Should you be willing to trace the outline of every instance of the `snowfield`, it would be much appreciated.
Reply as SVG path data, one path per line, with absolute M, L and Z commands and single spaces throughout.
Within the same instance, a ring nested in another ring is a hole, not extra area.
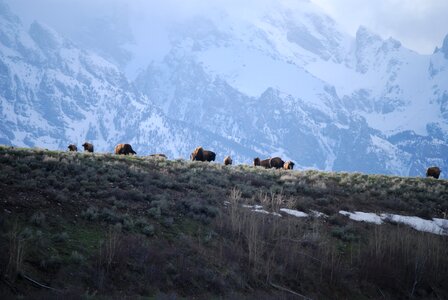
M 384 213 L 380 214 L 361 212 L 359 211 L 351 212 L 340 210 L 339 213 L 355 221 L 364 222 L 380 225 L 385 223 L 402 224 L 410 227 L 418 231 L 441 235 L 448 235 L 448 219 L 434 218 L 430 220 L 423 219 L 415 216 L 405 216 L 394 214 Z M 315 211 L 310 211 L 310 214 L 300 211 L 286 208 L 282 208 L 278 210 L 287 215 L 299 218 L 313 217 L 324 218 L 329 217 L 322 213 Z M 266 214 L 272 214 L 277 216 L 281 216 L 281 214 L 274 212 L 270 212 L 266 210 L 260 205 L 242 205 L 243 208 L 251 209 L 251 211 Z
M 448 219 L 433 218 L 432 220 L 426 220 L 419 217 L 413 216 L 404 216 L 400 215 L 383 213 L 379 215 L 374 213 L 357 212 L 349 212 L 341 210 L 339 213 L 350 218 L 352 220 L 365 222 L 372 223 L 379 225 L 383 224 L 385 222 L 400 224 L 403 224 L 411 227 L 418 231 L 421 231 L 441 235 L 448 235 Z

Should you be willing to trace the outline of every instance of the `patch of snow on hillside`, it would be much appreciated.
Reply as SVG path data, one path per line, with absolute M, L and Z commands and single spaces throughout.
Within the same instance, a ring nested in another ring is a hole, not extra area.
M 301 211 L 289 209 L 283 208 L 281 209 L 280 210 L 280 211 L 293 216 L 301 218 L 299 217 L 306 217 L 310 216 L 308 214 Z
M 368 213 L 356 211 L 354 213 L 342 210 L 339 213 L 350 218 L 355 221 L 361 221 L 375 224 L 380 225 L 386 222 L 401 223 L 409 226 L 413 228 L 418 231 L 426 232 L 441 235 L 448 235 L 448 220 L 444 219 L 434 218 L 431 220 L 422 219 L 422 218 L 414 216 L 404 216 L 395 214 L 391 214 L 383 213 L 380 215 L 373 213 Z
M 279 213 L 273 212 L 272 213 L 268 211 L 263 209 L 264 208 L 260 205 L 247 205 L 243 204 L 242 206 L 243 208 L 247 208 L 254 212 L 265 214 L 271 214 L 275 216 L 281 217 L 281 215 Z
M 443 220 L 446 222 L 442 222 L 443 219 L 432 220 L 428 220 L 424 219 L 414 216 L 404 216 L 392 214 L 381 214 L 381 218 L 390 222 L 393 222 L 405 224 L 419 231 L 427 232 L 436 234 L 441 235 L 448 235 L 447 227 L 443 228 L 438 224 L 447 225 L 448 220 Z
M 379 224 L 378 225 L 383 223 L 382 219 L 376 214 L 374 213 L 367 213 L 356 211 L 353 213 L 347 211 L 341 210 L 339 213 L 350 218 L 351 219 L 357 221 L 361 221 L 370 223 Z
M 437 218 L 433 218 L 433 220 L 437 226 L 438 226 L 443 229 L 447 234 L 448 232 L 448 220 L 446 219 Z

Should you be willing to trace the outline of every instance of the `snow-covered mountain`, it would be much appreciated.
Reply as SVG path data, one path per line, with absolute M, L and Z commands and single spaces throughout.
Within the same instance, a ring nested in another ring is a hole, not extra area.
M 191 151 L 198 143 L 223 149 L 230 153 L 239 150 L 244 153 L 244 148 L 204 130 L 167 117 L 162 111 L 150 103 L 147 97 L 137 92 L 117 67 L 93 53 L 79 49 L 71 42 L 62 38 L 53 30 L 37 22 L 33 23 L 26 32 L 20 21 L 5 5 L 0 3 L 0 143 L 20 146 L 39 147 L 54 149 L 66 149 L 68 144 L 74 143 L 80 146 L 86 140 L 93 143 L 97 151 L 111 152 L 116 144 L 122 142 L 130 142 L 139 154 L 145 154 L 163 152 L 172 157 L 187 157 Z
M 269 6 L 265 12 L 251 17 L 228 14 L 218 14 L 209 18 L 200 17 L 192 18 L 170 32 L 172 49 L 162 61 L 151 64 L 136 80 L 136 85 L 169 115 L 189 123 L 205 127 L 209 130 L 250 146 L 260 142 L 263 146 L 257 150 L 268 156 L 277 154 L 294 160 L 303 166 L 329 170 L 342 170 L 409 175 L 423 175 L 426 166 L 436 164 L 444 168 L 448 161 L 446 98 L 448 87 L 447 60 L 444 56 L 446 43 L 431 56 L 420 55 L 401 46 L 399 42 L 392 39 L 384 40 L 362 26 L 353 38 L 339 30 L 337 25 L 308 1 L 299 1 L 295 4 L 279 1 L 274 11 Z
M 354 37 L 346 34 L 335 22 L 308 0 L 293 1 L 272 0 L 262 2 L 261 8 L 251 12 L 221 6 L 204 14 L 192 14 L 168 25 L 151 27 L 144 43 L 135 38 L 135 46 L 123 45 L 134 59 L 128 64 L 141 65 L 139 58 L 151 41 L 164 37 L 163 55 L 148 48 L 147 61 L 152 61 L 132 82 L 125 76 L 122 56 L 113 58 L 113 53 L 124 53 L 105 49 L 95 47 L 84 50 L 60 36 L 51 29 L 35 21 L 27 32 L 5 5 L 0 6 L 0 38 L 1 116 L 0 143 L 63 149 L 68 142 L 93 141 L 103 151 L 110 151 L 116 143 L 124 141 L 135 144 L 139 153 L 166 151 L 171 156 L 187 157 L 190 150 L 199 144 L 214 149 L 220 158 L 231 153 L 237 163 L 250 163 L 254 156 L 267 157 L 277 155 L 294 160 L 298 166 L 324 169 L 407 175 L 423 175 L 427 166 L 435 164 L 448 171 L 448 35 L 440 49 L 436 49 L 432 55 L 421 55 L 405 48 L 395 39 L 385 40 L 362 26 Z M 107 53 L 113 61 L 121 61 L 117 67 L 94 53 Z

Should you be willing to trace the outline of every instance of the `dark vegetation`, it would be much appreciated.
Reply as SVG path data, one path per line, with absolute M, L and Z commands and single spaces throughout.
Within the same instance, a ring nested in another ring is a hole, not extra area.
M 158 299 L 198 298 L 203 299 L 299 299 L 305 297 L 316 299 L 348 299 L 419 298 L 448 299 L 448 237 L 418 232 L 404 226 L 389 224 L 379 226 L 353 222 L 339 214 L 339 210 L 394 213 L 424 217 L 445 217 L 448 211 L 448 181 L 429 178 L 410 178 L 391 176 L 267 169 L 242 165 L 234 166 L 179 160 L 173 161 L 152 157 L 121 156 L 109 154 L 64 152 L 0 147 L 0 297 L 52 298 L 61 297 L 146 297 Z M 269 211 L 290 208 L 304 211 L 315 210 L 327 214 L 328 218 L 299 218 L 256 213 L 241 207 L 242 204 L 259 204 Z

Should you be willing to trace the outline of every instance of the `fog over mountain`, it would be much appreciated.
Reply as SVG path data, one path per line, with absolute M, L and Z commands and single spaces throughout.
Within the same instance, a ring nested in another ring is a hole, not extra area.
M 254 156 L 267 157 L 277 155 L 294 160 L 299 168 L 307 168 L 421 176 L 429 165 L 448 166 L 448 35 L 432 55 L 421 55 L 404 47 L 395 38 L 384 39 L 364 26 L 353 37 L 311 1 L 245 1 L 243 5 L 235 1 L 188 1 L 168 1 L 161 4 L 155 1 L 63 1 L 32 1 L 0 1 L 0 38 L 1 116 L 0 143 L 63 149 L 72 141 L 80 144 L 86 139 L 93 142 L 100 151 L 111 151 L 117 142 L 131 142 L 138 153 L 165 152 L 171 157 L 187 157 L 195 146 L 199 145 L 216 150 L 219 161 L 227 154 L 234 156 L 235 163 L 250 163 Z

